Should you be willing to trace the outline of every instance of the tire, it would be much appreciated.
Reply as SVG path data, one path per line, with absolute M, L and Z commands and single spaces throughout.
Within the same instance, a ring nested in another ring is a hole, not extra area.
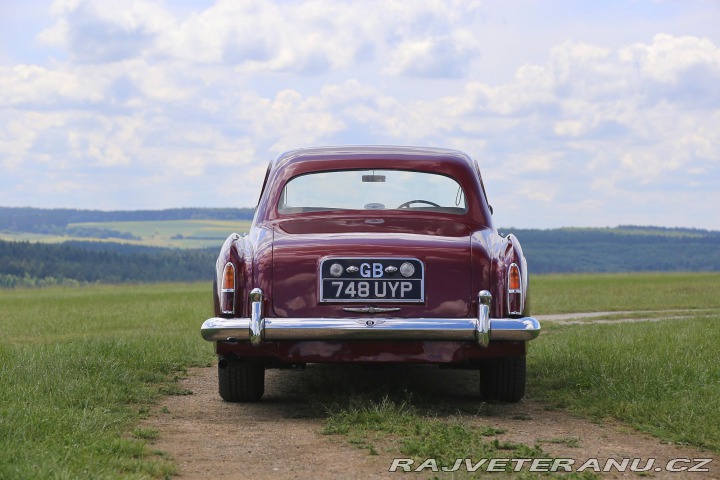
M 228 402 L 258 402 L 264 394 L 265 369 L 263 364 L 251 361 L 229 361 L 222 358 L 218 364 L 218 373 L 219 393 L 222 399 Z
M 514 403 L 518 402 L 524 397 L 526 381 L 526 356 L 512 357 L 493 358 L 484 360 L 480 367 L 480 391 L 484 401 Z

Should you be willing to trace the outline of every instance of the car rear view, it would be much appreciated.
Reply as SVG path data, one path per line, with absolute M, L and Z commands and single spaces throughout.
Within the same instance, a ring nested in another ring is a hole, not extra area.
M 481 370 L 480 391 L 485 400 L 518 401 L 524 396 L 526 343 L 537 336 L 541 327 L 527 312 L 527 268 L 520 244 L 514 236 L 501 236 L 495 231 L 477 164 L 463 153 L 448 150 L 405 147 L 329 147 L 290 151 L 271 163 L 250 232 L 246 236 L 230 235 L 219 254 L 214 293 L 215 317 L 206 320 L 200 332 L 206 340 L 215 342 L 218 359 L 220 395 L 227 401 L 259 401 L 264 391 L 264 369 L 314 363 L 423 363 Z

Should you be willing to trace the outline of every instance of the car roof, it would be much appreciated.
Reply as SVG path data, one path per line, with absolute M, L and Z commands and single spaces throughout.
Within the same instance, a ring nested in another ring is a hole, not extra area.
M 382 169 L 424 171 L 448 176 L 456 180 L 464 189 L 470 205 L 468 217 L 475 225 L 482 225 L 492 228 L 491 214 L 478 166 L 472 158 L 460 151 L 449 149 L 429 147 L 375 145 L 367 146 L 352 145 L 348 146 L 328 146 L 303 148 L 287 151 L 270 163 L 262 189 L 255 218 L 260 221 L 275 219 L 277 215 L 276 208 L 278 200 L 285 183 L 298 176 L 314 172 L 351 169 Z
M 380 159 L 401 162 L 405 160 L 418 160 L 439 161 L 463 164 L 475 168 L 474 161 L 466 154 L 460 151 L 449 149 L 429 147 L 401 146 L 373 145 L 368 146 L 352 145 L 348 146 L 331 146 L 300 148 L 283 153 L 272 164 L 272 168 L 283 168 L 295 163 L 311 160 L 341 162 L 341 161 Z

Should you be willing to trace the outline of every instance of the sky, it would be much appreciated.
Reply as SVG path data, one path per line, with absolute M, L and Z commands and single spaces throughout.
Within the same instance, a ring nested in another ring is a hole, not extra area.
M 478 160 L 497 226 L 522 228 L 605 227 L 633 224 L 720 230 L 720 6 L 719 0 L 634 1 L 522 0 L 502 1 L 422 0 L 405 1 L 275 0 L 57 0 L 0 0 L 0 206 L 125 210 L 188 207 L 254 207 L 268 162 L 286 150 L 315 145 L 370 144 L 432 146 L 462 150 Z

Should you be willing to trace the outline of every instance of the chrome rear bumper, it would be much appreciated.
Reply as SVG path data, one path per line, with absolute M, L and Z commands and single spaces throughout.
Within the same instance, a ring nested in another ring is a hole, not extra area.
M 541 328 L 539 322 L 531 317 L 512 319 L 495 319 L 489 317 L 491 298 L 489 292 L 483 291 L 479 294 L 478 318 L 415 318 L 411 319 L 382 317 L 344 318 L 263 318 L 262 306 L 263 296 L 259 288 L 250 292 L 252 318 L 211 318 L 205 321 L 201 328 L 201 336 L 208 341 L 249 341 L 257 347 L 264 341 L 291 340 L 438 340 L 474 341 L 485 348 L 491 340 L 529 341 L 537 337 Z

